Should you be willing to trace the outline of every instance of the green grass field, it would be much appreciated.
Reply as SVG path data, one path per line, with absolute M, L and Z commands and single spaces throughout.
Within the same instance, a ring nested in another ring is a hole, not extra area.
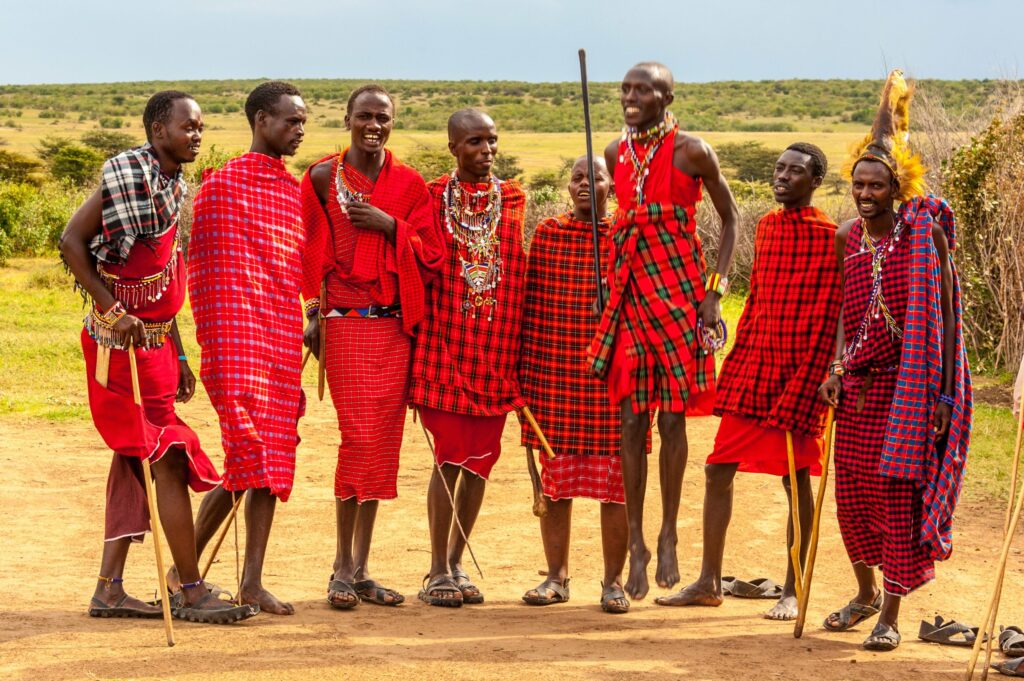
M 503 132 L 500 117 L 497 121 L 500 138 L 499 151 L 517 157 L 528 178 L 540 171 L 560 168 L 563 158 L 574 158 L 585 153 L 585 137 L 583 133 Z M 1 148 L 36 157 L 40 139 L 49 136 L 60 136 L 76 140 L 82 133 L 99 129 L 99 124 L 93 120 L 80 121 L 72 117 L 55 119 L 40 117 L 41 110 L 24 110 L 21 116 L 15 119 L 17 128 L 0 128 Z M 811 142 L 821 147 L 835 168 L 841 164 L 849 144 L 861 136 L 863 131 L 822 132 L 809 130 L 798 132 L 693 132 L 715 146 L 730 142 L 759 141 L 769 148 L 781 150 L 796 140 Z M 343 118 L 344 112 L 333 106 L 324 111 L 318 108 L 307 126 L 305 141 L 294 160 L 312 160 L 334 152 L 348 143 L 348 134 L 343 128 L 325 127 L 324 122 Z M 224 151 L 241 153 L 248 149 L 251 133 L 244 113 L 205 114 L 206 132 L 203 142 L 204 150 L 214 146 Z M 393 131 L 389 146 L 399 158 L 407 157 L 419 147 L 446 149 L 447 137 L 443 131 L 397 130 Z M 594 146 L 599 150 L 619 135 L 616 130 L 595 131 Z M 140 143 L 145 139 L 140 121 L 126 120 L 128 127 L 119 130 L 134 135 Z

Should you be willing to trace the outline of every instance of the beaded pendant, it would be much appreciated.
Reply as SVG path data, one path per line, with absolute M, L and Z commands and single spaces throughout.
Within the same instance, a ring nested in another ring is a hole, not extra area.
M 462 304 L 463 312 L 476 319 L 478 309 L 486 307 L 488 321 L 492 320 L 497 285 L 501 281 L 502 263 L 497 229 L 501 214 L 501 181 L 492 176 L 487 188 L 470 192 L 465 191 L 458 179 L 457 174 L 454 170 L 451 175 L 443 197 L 446 228 L 455 242 L 462 275 L 467 287 L 466 296 Z M 473 208 L 482 201 L 483 207 Z

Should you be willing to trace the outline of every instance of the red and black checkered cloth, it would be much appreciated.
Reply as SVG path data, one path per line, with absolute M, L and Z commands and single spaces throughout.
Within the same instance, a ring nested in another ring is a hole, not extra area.
M 666 411 L 681 412 L 701 395 L 714 392 L 714 356 L 701 348 L 696 337 L 696 311 L 705 294 L 706 265 L 693 217 L 701 197 L 701 182 L 681 172 L 673 163 L 675 133 L 669 134 L 653 158 L 645 184 L 646 204 L 636 207 L 633 188 L 636 181 L 626 155 L 625 141 L 619 143 L 619 158 L 614 171 L 616 195 L 619 203 L 612 234 L 609 272 L 610 296 L 587 354 L 595 374 L 603 379 L 609 375 L 617 337 L 631 343 L 628 354 L 631 361 L 631 400 L 633 412 L 640 413 L 656 406 Z M 629 334 L 620 334 L 620 322 Z
M 527 270 L 526 297 L 523 324 L 520 375 L 524 397 L 556 455 L 618 455 L 620 443 L 619 410 L 609 402 L 605 385 L 590 372 L 586 360 L 586 349 L 598 324 L 592 308 L 595 300 L 594 253 L 591 223 L 580 221 L 568 212 L 539 222 L 532 242 Z M 607 258 L 607 234 L 610 222 L 607 218 L 600 223 L 602 270 Z M 537 449 L 541 445 L 529 426 L 522 428 L 522 444 Z
M 863 344 L 848 362 L 837 417 L 835 452 L 837 515 L 842 536 L 851 561 L 881 567 L 885 590 L 902 597 L 934 577 L 934 564 L 920 538 L 924 506 L 922 490 L 915 482 L 887 477 L 880 470 L 883 445 L 892 407 L 903 343 L 888 332 L 885 318 L 872 319 Z M 854 336 L 868 307 L 872 285 L 871 254 L 861 248 L 862 222 L 856 221 L 847 237 L 843 291 L 843 322 L 846 339 Z M 910 240 L 903 237 L 887 255 L 884 265 L 883 297 L 897 325 L 904 328 L 910 284 Z
M 329 307 L 402 304 L 402 327 L 411 336 L 426 315 L 425 288 L 435 276 L 445 254 L 440 224 L 433 217 L 429 195 L 421 176 L 414 170 L 395 159 L 390 151 L 385 150 L 385 162 L 375 182 L 371 183 L 350 167 L 345 168 L 346 176 L 359 186 L 373 186 L 369 203 L 396 219 L 395 243 L 391 244 L 382 232 L 354 229 L 335 199 L 339 154 L 333 154 L 312 165 L 303 178 L 302 201 L 308 236 L 303 256 L 303 274 L 302 295 L 306 301 L 319 299 L 321 283 L 327 278 Z M 308 171 L 323 161 L 331 164 L 330 202 L 327 209 L 319 202 Z
M 218 414 L 225 454 L 224 488 L 233 491 L 265 487 L 285 502 L 292 489 L 298 440 L 297 423 L 304 407 L 301 379 L 303 319 L 300 301 L 302 272 L 301 251 L 305 242 L 299 185 L 282 160 L 251 151 L 232 160 L 205 179 L 196 199 L 189 253 L 189 292 L 202 356 L 201 379 Z
M 447 251 L 439 278 L 428 290 L 428 317 L 418 332 L 413 364 L 410 402 L 454 413 L 484 416 L 497 416 L 517 409 L 523 405 L 519 380 L 519 359 L 527 258 L 523 246 L 523 226 L 525 215 L 525 195 L 519 183 L 510 179 L 501 183 L 502 209 L 497 232 L 500 241 L 501 279 L 494 293 L 493 319 L 489 321 L 487 308 L 478 308 L 476 318 L 463 308 L 468 284 L 463 276 L 457 246 L 446 229 L 442 231 Z M 443 195 L 451 178 L 446 174 L 430 182 L 427 187 L 432 197 L 435 218 L 444 226 Z M 487 185 L 463 183 L 469 192 L 485 189 Z
M 812 437 L 820 437 L 823 429 L 825 406 L 817 397 L 817 389 L 826 376 L 829 362 L 835 351 L 835 334 L 841 303 L 840 278 L 834 248 L 836 225 L 818 207 L 774 210 L 760 219 L 755 236 L 755 253 L 750 282 L 750 292 L 736 329 L 735 344 L 723 364 L 718 383 L 715 413 L 720 416 L 728 412 L 756 420 L 760 425 L 794 431 Z

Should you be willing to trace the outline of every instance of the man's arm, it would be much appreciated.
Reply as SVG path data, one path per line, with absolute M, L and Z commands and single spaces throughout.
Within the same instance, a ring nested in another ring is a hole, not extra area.
M 614 178 L 614 173 L 618 158 L 618 152 L 619 140 L 617 139 L 613 141 L 605 148 L 604 155 L 610 177 Z
M 193 397 L 195 390 L 195 377 L 187 361 L 185 350 L 181 340 L 176 318 L 176 316 L 172 321 L 170 333 L 178 353 L 179 379 L 178 388 L 175 401 L 184 403 L 189 401 Z
M 102 198 L 101 189 L 97 189 L 79 208 L 71 218 L 60 238 L 59 249 L 70 270 L 78 282 L 90 296 L 101 312 L 109 312 L 118 301 L 107 288 L 97 271 L 95 258 L 89 249 L 89 245 L 93 238 L 99 234 L 102 227 Z M 145 328 L 143 322 L 133 315 L 125 314 L 114 324 L 114 330 L 126 338 L 130 338 L 138 348 L 143 344 L 145 337 Z
M 842 389 L 841 381 L 839 374 L 831 373 L 824 383 L 819 388 L 819 395 L 823 401 L 834 407 L 838 407 L 838 402 Z M 834 246 L 841 282 L 845 269 L 845 252 L 847 239 L 853 220 L 846 222 L 837 229 L 834 241 Z M 841 362 L 845 346 L 845 335 L 843 323 L 843 315 L 841 306 L 837 325 L 834 355 L 834 362 Z M 840 284 L 840 291 L 844 290 Z
M 953 275 L 947 237 L 941 226 L 935 225 L 932 230 L 932 237 L 938 256 L 940 266 L 941 292 L 940 300 L 943 323 L 943 372 L 941 393 L 952 398 L 954 393 L 956 338 L 956 321 L 953 308 Z M 936 404 L 932 418 L 933 430 L 936 438 L 941 438 L 947 435 L 950 423 L 952 408 L 941 401 Z

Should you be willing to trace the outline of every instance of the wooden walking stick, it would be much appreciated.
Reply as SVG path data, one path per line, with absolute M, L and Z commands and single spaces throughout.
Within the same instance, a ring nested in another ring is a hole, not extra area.
M 524 404 L 520 410 L 523 415 L 536 435 L 549 459 L 554 459 L 555 455 L 528 406 Z
M 318 358 L 318 396 L 320 401 L 323 400 L 325 388 L 326 342 L 327 325 L 326 320 L 326 280 L 321 284 L 320 299 L 320 307 L 318 313 L 319 337 Z
M 594 255 L 595 282 L 599 312 L 604 310 L 604 293 L 601 281 L 601 264 L 598 226 L 601 216 L 597 216 L 597 207 L 595 187 L 596 184 L 592 136 L 585 48 L 578 50 L 580 66 L 582 98 L 586 139 L 586 150 L 590 196 L 592 236 Z
M 142 466 L 145 480 L 151 527 L 157 567 L 159 591 L 160 591 L 164 625 L 168 646 L 175 646 L 169 598 L 166 582 L 166 576 L 161 548 L 161 539 L 156 490 L 152 475 L 150 462 L 148 458 L 142 458 Z M 128 351 L 134 401 L 136 405 L 141 408 L 142 404 L 134 342 L 130 340 Z
M 793 542 L 790 548 L 790 555 L 795 577 L 794 581 L 798 604 L 802 597 L 803 591 L 802 563 L 800 555 L 801 535 L 798 485 L 792 431 L 787 429 L 786 433 L 787 451 L 790 485 L 791 514 L 793 526 Z
M 970 681 L 973 675 L 981 645 L 986 645 L 986 653 L 982 676 L 983 680 L 987 678 L 991 655 L 991 649 L 1005 571 L 1006 554 L 1002 559 L 1002 565 L 998 571 L 993 595 L 984 619 L 984 625 L 975 640 L 966 678 Z M 1017 500 L 1016 514 L 1013 513 L 1014 501 L 1020 464 L 1022 445 L 1022 433 L 1024 433 L 1024 403 L 1022 403 L 1019 416 L 1010 481 L 1010 493 L 1004 525 L 1004 549 L 1012 539 L 1015 526 L 1020 514 L 1021 499 L 1024 499 L 1024 487 L 1021 488 L 1021 498 Z
M 827 488 L 834 433 L 835 408 L 829 406 L 825 423 L 825 439 L 821 473 L 814 511 L 811 534 L 806 562 L 804 566 L 802 592 L 798 599 L 798 613 L 794 629 L 794 638 L 801 638 L 806 617 L 819 536 L 822 508 Z
M 547 507 L 539 474 L 533 452 L 531 447 L 526 447 L 525 451 L 527 459 L 528 471 L 531 480 L 531 484 L 533 492 L 533 514 L 537 517 L 544 517 L 547 511 Z
M 236 514 L 245 495 L 244 493 L 236 498 L 226 522 L 218 535 L 204 568 L 201 573 L 201 577 L 204 581 L 226 536 L 233 523 L 236 522 Z

